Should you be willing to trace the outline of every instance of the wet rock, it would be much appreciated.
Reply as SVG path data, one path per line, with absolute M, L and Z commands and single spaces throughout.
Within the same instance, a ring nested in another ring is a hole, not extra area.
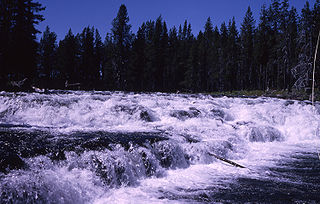
M 159 118 L 155 116 L 155 112 L 154 114 L 153 111 L 149 109 L 144 107 L 145 106 L 135 105 L 130 106 L 122 105 L 117 105 L 112 108 L 112 111 L 119 112 L 117 113 L 121 112 L 125 113 L 131 116 L 132 116 L 135 114 L 139 114 L 139 119 L 140 119 L 147 122 L 151 122 L 158 121 L 159 119 Z
M 145 168 L 145 175 L 149 177 L 157 174 L 158 168 L 158 164 L 156 158 L 155 159 L 154 155 L 150 154 L 150 152 L 145 151 L 141 151 L 140 154 L 143 164 Z
M 66 160 L 66 158 L 65 151 L 63 150 L 59 150 L 59 151 L 51 153 L 50 155 L 49 153 L 49 158 L 54 161 L 57 161 Z
M 8 152 L 11 153 L 19 152 L 19 156 L 23 158 L 27 158 L 45 155 L 54 160 L 66 160 L 65 152 L 73 151 L 79 154 L 85 151 L 110 149 L 110 144 L 118 144 L 127 149 L 132 145 L 144 146 L 147 143 L 152 144 L 156 142 L 169 139 L 161 132 L 132 132 L 134 133 L 119 132 L 115 133 L 111 132 L 76 132 L 69 134 L 56 134 L 43 131 L 39 131 L 3 130 L 0 129 L 0 158 L 6 158 L 3 155 Z M 15 161 L 18 161 L 17 157 Z
M 147 122 L 153 122 L 161 120 L 159 118 L 154 115 L 156 114 L 152 112 L 152 111 L 145 108 L 144 108 L 139 111 L 141 111 L 140 114 L 140 119 Z
M 285 101 L 284 105 L 287 106 L 292 105 L 296 102 L 289 100 L 287 101 Z
M 11 170 L 16 169 L 16 170 L 21 169 L 26 166 L 25 165 L 25 164 L 21 157 L 17 154 L 13 152 L 1 152 L 0 161 L 0 172 L 5 173 L 7 173 Z
M 170 116 L 173 117 L 180 119 L 178 120 L 183 120 L 183 121 L 190 118 L 194 118 L 199 116 L 201 112 L 195 108 L 191 107 L 190 107 L 188 111 L 182 110 L 175 110 L 170 113 Z
M 240 121 L 236 122 L 236 125 L 241 126 L 247 126 L 253 124 L 253 122 L 249 121 Z
M 224 118 L 225 116 L 225 115 L 224 111 L 217 109 L 212 109 L 211 112 L 212 113 L 214 117 L 220 118 Z
M 113 107 L 112 110 L 112 111 L 119 112 L 124 112 L 131 115 L 134 113 L 134 108 L 131 107 L 131 109 L 129 106 L 121 105 L 117 105 Z
M 187 142 L 192 143 L 198 143 L 201 141 L 199 139 L 194 136 L 190 135 L 182 135 L 186 140 Z
M 267 126 L 265 127 L 252 127 L 248 133 L 249 141 L 254 142 L 266 142 L 281 141 L 284 139 L 280 131 L 275 128 Z
M 174 168 L 172 169 L 179 168 L 187 168 L 190 164 L 186 154 L 183 151 L 180 146 L 168 141 L 162 141 L 164 142 L 159 142 L 154 144 L 153 147 L 154 152 L 157 158 L 160 162 L 160 165 L 165 168 Z
M 224 111 L 223 110 L 214 108 L 215 109 L 213 109 L 210 111 L 214 118 L 217 119 L 223 120 L 230 121 L 234 120 L 231 116 Z

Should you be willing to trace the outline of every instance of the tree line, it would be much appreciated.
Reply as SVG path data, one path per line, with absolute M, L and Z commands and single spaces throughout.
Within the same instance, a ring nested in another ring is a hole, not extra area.
M 174 92 L 178 90 L 192 92 L 230 91 L 236 90 L 299 89 L 310 86 L 313 61 L 313 55 L 320 26 L 320 0 L 316 0 L 312 8 L 307 0 L 300 16 L 294 7 L 290 7 L 288 0 L 273 0 L 269 6 L 263 5 L 260 14 L 260 19 L 256 22 L 249 6 L 239 30 L 234 18 L 219 26 L 214 26 L 210 17 L 205 23 L 204 29 L 195 36 L 192 31 L 191 24 L 186 21 L 180 26 L 168 29 L 165 21 L 160 15 L 157 19 L 142 23 L 135 35 L 131 30 L 127 9 L 125 5 L 121 5 L 117 14 L 112 23 L 112 28 L 103 41 L 98 30 L 93 27 L 85 27 L 81 33 L 73 34 L 71 28 L 63 40 L 57 42 L 57 35 L 47 27 L 42 36 L 40 42 L 35 41 L 37 32 L 35 25 L 45 19 L 38 13 L 44 9 L 39 3 L 29 0 L 1 0 L 0 9 L 0 86 L 4 89 L 10 81 L 21 80 L 26 78 L 39 87 L 61 89 L 71 88 L 76 84 L 84 90 L 109 90 Z M 320 79 L 320 74 L 317 67 L 316 78 Z

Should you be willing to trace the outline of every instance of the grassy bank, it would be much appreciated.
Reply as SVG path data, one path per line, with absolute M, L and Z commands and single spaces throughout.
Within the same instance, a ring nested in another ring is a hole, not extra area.
M 244 90 L 242 91 L 238 91 L 218 92 L 214 92 L 210 93 L 210 95 L 218 97 L 222 96 L 233 97 L 247 97 L 251 98 L 260 97 L 270 97 L 286 99 L 301 100 L 311 100 L 311 94 L 306 91 L 302 90 L 300 91 L 296 90 L 289 92 L 286 90 L 270 90 L 266 91 L 258 90 L 246 91 L 248 90 Z M 316 90 L 315 95 L 315 101 L 320 101 L 320 94 L 319 90 Z

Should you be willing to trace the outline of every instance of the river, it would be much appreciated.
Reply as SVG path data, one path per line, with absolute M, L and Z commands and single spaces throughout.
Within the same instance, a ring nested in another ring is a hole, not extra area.
M 50 91 L 46 94 L 36 93 L 16 93 L 0 92 L 0 203 L 320 203 L 320 162 L 318 152 L 320 148 L 320 105 L 313 106 L 307 101 L 286 100 L 273 98 L 235 98 L 223 97 L 219 98 L 200 94 L 183 94 L 65 91 Z M 246 168 L 240 168 L 228 162 L 229 160 Z

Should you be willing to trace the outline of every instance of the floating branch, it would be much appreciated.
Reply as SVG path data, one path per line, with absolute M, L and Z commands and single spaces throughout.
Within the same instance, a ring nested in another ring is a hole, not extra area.
M 215 157 L 215 158 L 230 164 L 236 167 L 243 168 L 247 168 L 234 162 L 227 159 L 221 157 L 217 155 L 210 152 L 208 154 L 214 157 Z

